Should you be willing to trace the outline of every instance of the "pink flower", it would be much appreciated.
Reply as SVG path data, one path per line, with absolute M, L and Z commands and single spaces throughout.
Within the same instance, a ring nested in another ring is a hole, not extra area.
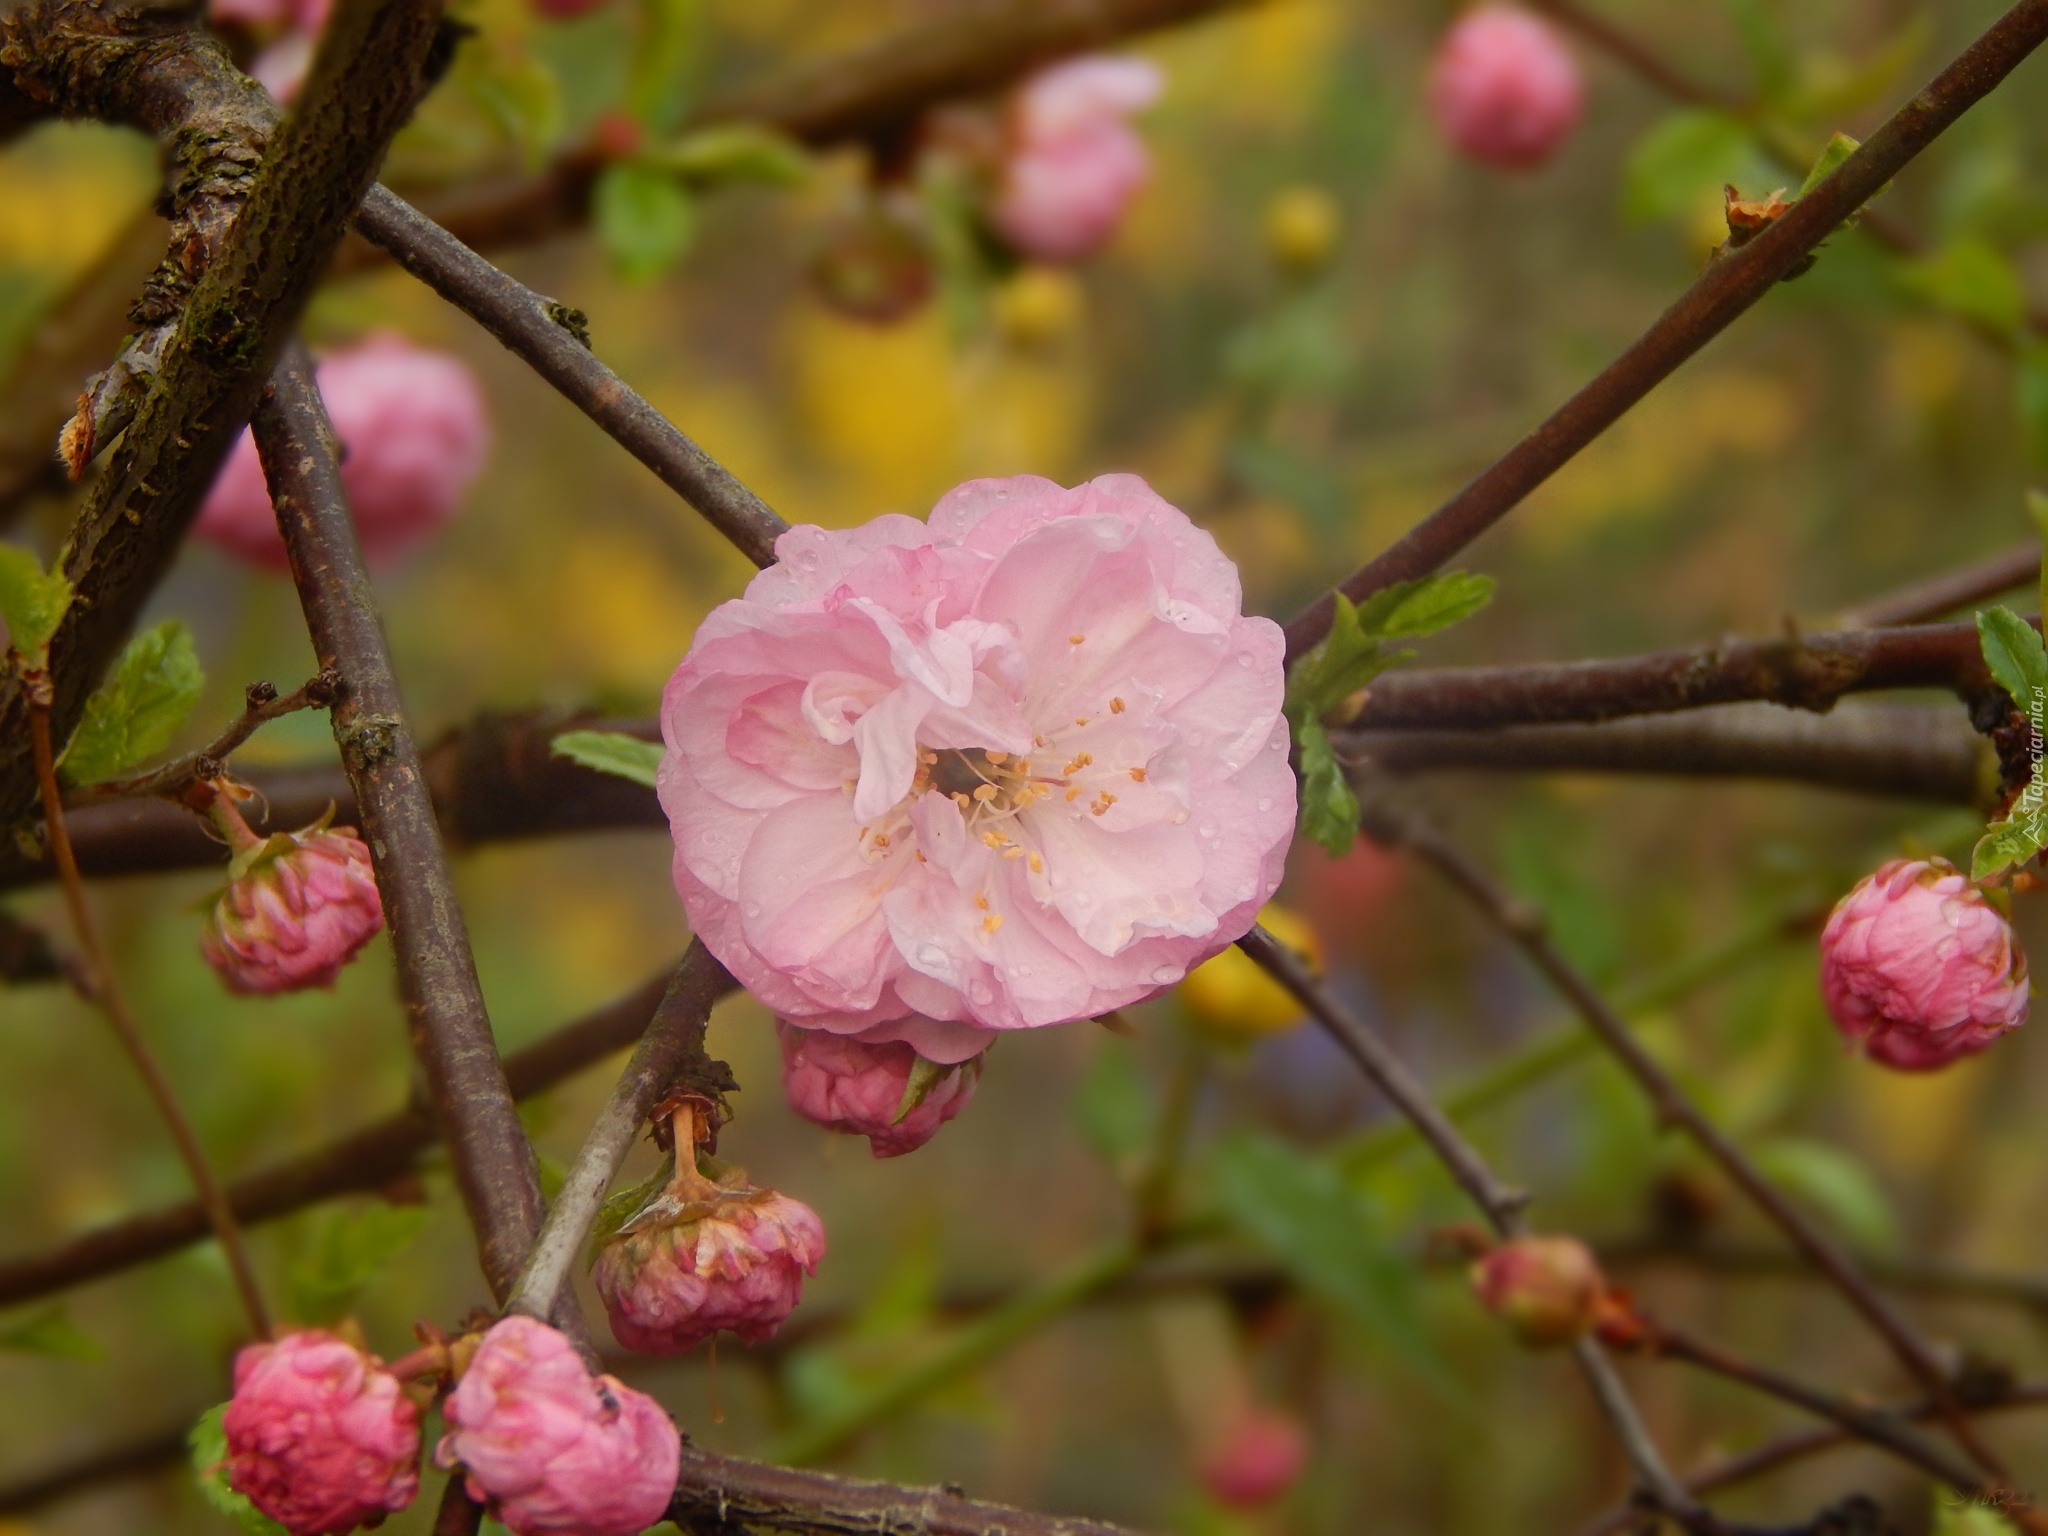
M 1199 1468 L 1200 1482 L 1219 1503 L 1244 1509 L 1266 1504 L 1284 1494 L 1299 1476 L 1309 1456 L 1308 1437 L 1301 1423 L 1288 1413 L 1252 1403 L 1239 1412 Z
M 898 1042 L 868 1044 L 856 1038 L 797 1026 L 778 1018 L 777 1027 L 782 1050 L 784 1090 L 792 1110 L 827 1129 L 868 1137 L 875 1158 L 896 1157 L 920 1147 L 973 1098 L 984 1060 L 979 1054 L 960 1064 L 945 1068 L 908 1113 L 901 1111 L 914 1071 L 923 1060 L 911 1046 Z
M 1841 1031 L 1874 1059 L 1903 1071 L 1931 1070 L 1987 1048 L 1999 1035 L 2026 1022 L 2029 1004 L 2026 960 L 2005 917 L 1953 866 L 1939 857 L 1921 861 L 1894 860 L 1864 879 L 1835 907 L 1821 938 L 1821 985 L 1828 1010 Z
M 211 21 L 239 25 L 274 33 L 268 43 L 258 50 L 247 66 L 249 72 L 278 102 L 288 101 L 297 93 L 310 67 L 317 42 L 332 9 L 332 0 L 211 0 L 208 11 Z
M 1442 133 L 1455 149 L 1472 158 L 1504 169 L 1530 169 L 1547 160 L 1577 123 L 1584 106 L 1583 84 L 1573 55 L 1546 22 L 1526 11 L 1508 6 L 1484 6 L 1463 17 L 1444 38 L 1431 66 L 1427 90 L 1428 107 Z
M 674 876 L 694 932 L 751 992 L 798 1027 L 905 1040 L 932 1062 L 958 1062 L 982 1049 L 980 1030 L 1034 1027 L 1094 1016 L 1158 992 L 1247 931 L 1280 879 L 1296 812 L 1281 711 L 1283 635 L 1271 621 L 1241 615 L 1238 575 L 1211 538 L 1134 476 L 1114 475 L 1068 490 L 1036 477 L 971 482 L 944 496 L 926 523 L 894 514 L 844 532 L 799 526 L 781 536 L 778 562 L 705 620 L 665 693 L 659 791 L 675 836 Z
M 325 819 L 298 832 L 258 837 L 223 798 L 214 807 L 215 820 L 227 831 L 235 849 L 227 885 L 217 899 L 202 934 L 202 954 L 236 994 L 266 995 L 332 984 L 341 970 L 383 926 L 382 906 L 367 847 L 351 828 L 328 829 Z
M 1602 1320 L 1608 1288 L 1593 1253 L 1577 1239 L 1565 1236 L 1537 1236 L 1503 1242 L 1486 1253 L 1471 1268 L 1471 1282 L 1482 1304 L 1502 1317 L 1526 1345 L 1539 1348 L 1568 1343 L 1591 1332 Z
M 1127 209 L 1151 176 L 1150 154 L 1125 119 L 1155 102 L 1164 85 L 1157 67 L 1141 59 L 1096 56 L 1069 61 L 1036 75 L 1021 88 L 1011 108 L 1011 144 L 991 217 L 996 231 L 1020 254 L 1043 261 L 1072 262 L 1092 254 L 1111 240 Z
M 592 1277 L 608 1311 L 614 1336 L 628 1349 L 658 1355 L 682 1354 L 723 1328 L 751 1344 L 772 1336 L 799 1303 L 804 1276 L 814 1273 L 825 1251 L 824 1225 L 809 1207 L 771 1190 L 753 1188 L 736 1168 L 714 1182 L 691 1167 L 689 1153 L 599 1253 Z
M 481 391 L 470 369 L 453 355 L 416 346 L 393 333 L 380 333 L 320 361 L 315 376 L 345 454 L 342 477 L 365 556 L 375 565 L 390 564 L 457 514 L 465 491 L 483 469 L 490 433 Z M 281 572 L 289 567 L 252 438 L 245 432 L 229 455 L 194 524 L 193 533 L 262 568 Z
M 570 1341 L 550 1326 L 528 1317 L 513 1314 L 491 1327 L 443 1408 L 449 1429 L 436 1450 L 437 1465 L 464 1467 L 471 1496 L 486 1502 L 493 1516 L 518 1536 L 634 1536 L 661 1520 L 672 1496 L 680 1462 L 680 1436 L 673 1422 L 654 1400 L 608 1375 L 593 1377 Z
M 417 1494 L 420 1412 L 381 1361 L 330 1333 L 309 1329 L 243 1348 L 235 1360 L 234 1395 L 222 1420 L 229 1451 L 226 1467 L 229 1485 L 296 1536 L 340 1536 L 407 1507 Z

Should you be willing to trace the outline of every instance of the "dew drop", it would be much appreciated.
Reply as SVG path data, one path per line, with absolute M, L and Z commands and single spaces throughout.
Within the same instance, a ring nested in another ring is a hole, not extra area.
M 920 967 L 935 969 L 945 966 L 947 959 L 946 951 L 940 946 L 935 944 L 925 944 L 918 949 L 916 959 Z
M 1237 663 L 1242 667 L 1251 667 L 1254 663 L 1254 658 L 1249 652 L 1239 652 L 1236 657 Z
M 1163 985 L 1173 983 L 1180 979 L 1182 973 L 1177 968 L 1170 966 L 1161 966 L 1154 969 L 1151 974 L 1151 979 L 1154 983 Z
M 762 909 L 759 903 L 748 903 L 745 908 L 745 912 L 748 917 L 760 917 Z
M 1271 810 L 1272 804 L 1270 797 L 1262 797 L 1256 803 L 1256 807 L 1259 812 L 1267 812 Z
M 1198 827 L 1198 834 L 1205 839 L 1213 839 L 1217 833 L 1214 824 L 1205 823 Z

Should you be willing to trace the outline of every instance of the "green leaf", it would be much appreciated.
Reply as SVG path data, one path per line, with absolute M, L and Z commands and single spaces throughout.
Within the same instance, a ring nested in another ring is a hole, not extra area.
M 2043 814 L 2043 777 L 2037 773 L 2014 806 L 2012 814 L 1990 826 L 1974 847 L 1972 856 L 1971 879 L 1982 881 L 2008 868 L 2027 862 L 2048 845 L 2048 815 Z
M 651 134 L 666 135 L 681 124 L 701 74 L 704 36 L 703 0 L 641 0 L 635 9 L 636 26 L 623 101 L 626 112 Z
M 226 1403 L 206 1410 L 188 1436 L 192 1466 L 201 1492 L 209 1505 L 251 1536 L 289 1536 L 284 1527 L 261 1513 L 246 1496 L 235 1491 L 227 1482 L 226 1465 L 229 1450 L 223 1425 Z
M 800 145 L 786 136 L 752 124 L 734 124 L 704 129 L 666 145 L 651 148 L 641 157 L 642 163 L 680 178 L 698 188 L 737 183 L 751 183 L 788 187 L 804 184 L 811 172 L 811 161 Z
M 98 1343 L 72 1320 L 63 1305 L 54 1305 L 0 1325 L 0 1350 L 79 1361 L 91 1361 L 105 1358 L 105 1352 Z
M 552 741 L 553 754 L 568 758 L 588 768 L 622 777 L 650 788 L 656 785 L 656 774 L 664 752 L 662 745 L 620 733 L 578 730 L 560 733 Z
M 2019 337 L 2023 331 L 2026 315 L 2026 296 L 2023 283 L 2008 256 L 1978 236 L 1966 235 L 1946 244 L 1936 254 L 1901 268 L 1901 281 L 1907 290 L 1932 305 L 2003 336 Z
M 621 161 L 608 166 L 599 177 L 594 194 L 594 218 L 599 238 L 620 274 L 630 281 L 647 281 L 666 273 L 688 252 L 694 238 L 696 220 L 693 197 L 672 174 L 642 161 Z
M 1897 1241 L 1898 1223 L 1889 1199 L 1869 1169 L 1839 1148 L 1820 1142 L 1786 1138 L 1767 1143 L 1754 1149 L 1753 1160 L 1767 1176 L 1813 1207 L 1859 1247 L 1877 1252 L 1891 1249 Z
M 291 1269 L 290 1284 L 294 1315 L 308 1322 L 325 1323 L 341 1317 L 389 1264 L 409 1248 L 425 1224 L 426 1212 L 422 1206 L 400 1206 L 377 1202 L 335 1212 L 320 1222 L 304 1255 Z
M 1298 726 L 1296 733 L 1300 754 L 1301 831 L 1337 858 L 1348 853 L 1357 834 L 1361 807 L 1341 765 L 1337 761 L 1326 730 L 1319 719 L 1307 719 Z
M 1946 1489 L 1938 1489 L 1934 1495 L 1930 1536 L 2009 1536 L 2014 1527 L 1994 1506 L 1980 1498 L 1964 1498 Z
M 1664 117 L 1636 142 L 1624 167 L 1621 206 L 1624 217 L 1639 224 L 1688 217 L 1698 212 L 1725 184 L 1757 185 L 1771 173 L 1758 155 L 1750 129 L 1735 117 L 1715 110 L 1685 109 Z
M 2019 344 L 2015 374 L 2016 401 L 2030 459 L 2037 466 L 2048 467 L 2048 345 L 2028 335 Z
M 1101 1042 L 1076 1095 L 1075 1109 L 1084 1137 L 1105 1161 L 1118 1170 L 1130 1169 L 1145 1155 L 1152 1142 L 1156 1111 L 1152 1090 L 1128 1043 L 1110 1036 Z
M 451 84 L 484 114 L 494 131 L 519 150 L 528 168 L 537 170 L 561 134 L 564 120 L 562 85 L 552 68 L 529 49 L 524 38 L 490 28 L 465 41 L 450 73 Z
M 1342 592 L 1336 592 L 1330 632 L 1296 663 L 1289 673 L 1286 706 L 1292 720 L 1320 719 L 1407 654 L 1384 652 L 1382 642 L 1390 638 L 1417 637 L 1435 633 L 1472 615 L 1489 603 L 1496 583 L 1490 577 L 1451 572 L 1392 585 L 1371 595 L 1362 606 L 1354 605 Z
M 933 1089 L 958 1067 L 934 1063 L 920 1055 L 916 1057 L 891 1124 L 900 1124 L 923 1103 Z
M 5 623 L 11 648 L 32 666 L 41 667 L 47 662 L 47 649 L 73 596 L 70 583 L 59 571 L 45 573 L 40 562 L 31 551 L 17 545 L 0 543 L 0 621 Z
M 88 700 L 81 721 L 64 752 L 59 771 L 68 784 L 87 784 L 114 778 L 165 750 L 188 718 L 203 692 L 205 679 L 190 632 L 182 621 L 172 618 L 137 636 L 126 648 L 113 673 Z
M 1416 1272 L 1377 1234 L 1370 1210 L 1333 1167 L 1271 1137 L 1255 1133 L 1238 1133 L 1224 1140 L 1215 1150 L 1211 1176 L 1220 1214 L 1267 1249 L 1309 1292 L 1370 1336 L 1388 1343 L 1423 1379 L 1453 1395 L 1456 1386 L 1421 1321 Z
M 1983 658 L 1995 681 L 2010 695 L 2015 705 L 2024 712 L 2037 694 L 2048 694 L 2048 649 L 2035 629 L 2011 610 L 2002 606 L 1983 609 L 1976 618 Z
M 1497 585 L 1493 577 L 1452 571 L 1389 586 L 1374 594 L 1358 610 L 1359 627 L 1374 638 L 1414 638 L 1434 634 L 1475 614 L 1489 604 Z
M 1823 148 L 1794 197 L 1794 201 L 1810 192 L 1830 175 L 1860 147 L 1860 141 L 1836 131 Z

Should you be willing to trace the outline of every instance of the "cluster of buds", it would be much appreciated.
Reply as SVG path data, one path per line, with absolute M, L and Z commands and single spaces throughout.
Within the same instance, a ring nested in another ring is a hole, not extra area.
M 1858 884 L 1833 910 L 1821 938 L 1821 986 L 1828 1011 L 1843 1034 L 1872 1059 L 1901 1071 L 1929 1071 L 1985 1049 L 2004 1033 L 2025 1022 L 2029 1007 L 2027 965 L 2007 918 L 1957 868 L 1937 858 L 1890 861 Z
M 802 1027 L 778 1018 L 785 1095 L 794 1112 L 830 1130 L 867 1137 L 875 1158 L 897 1157 L 920 1147 L 972 1100 L 983 1066 L 982 1054 L 951 1066 L 930 1062 L 902 1041 L 871 1044 L 852 1037 Z
M 724 1328 L 750 1344 L 771 1337 L 800 1301 L 804 1277 L 814 1273 L 826 1249 L 823 1226 L 815 1212 L 797 1200 L 748 1184 L 744 1172 L 698 1151 L 709 1135 L 704 1101 L 688 1097 L 659 1111 L 657 1125 L 666 1124 L 672 1137 L 669 1162 L 652 1181 L 613 1199 L 599 1221 L 592 1277 L 607 1310 L 614 1335 L 625 1348 L 658 1355 L 682 1354 Z
M 332 812 L 300 831 L 263 837 L 253 832 L 234 805 L 234 790 L 222 780 L 213 783 L 209 812 L 233 850 L 228 882 L 214 903 L 202 934 L 202 954 L 236 994 L 266 995 L 332 984 L 340 971 L 383 926 L 383 910 L 367 847 L 352 828 L 330 828 Z
M 1545 20 L 1519 7 L 1487 5 L 1468 13 L 1444 36 L 1431 66 L 1427 88 L 1428 108 L 1442 135 L 1458 152 L 1483 163 L 1510 170 L 1530 170 L 1547 160 L 1570 133 L 1584 110 L 1584 89 L 1578 67 L 1569 49 Z
M 444 1468 L 462 1467 L 470 1494 L 516 1536 L 634 1536 L 664 1518 L 680 1464 L 680 1432 L 657 1402 L 608 1375 L 593 1375 L 572 1343 L 557 1330 L 531 1317 L 513 1315 L 498 1321 L 478 1342 L 442 1410 L 448 1427 L 434 1458 Z
M 224 1469 L 229 1485 L 294 1536 L 335 1536 L 377 1523 L 410 1505 L 417 1493 L 421 1407 L 380 1359 L 334 1333 L 308 1329 L 244 1348 L 235 1360 L 233 1397 L 222 1419 L 229 1452 Z

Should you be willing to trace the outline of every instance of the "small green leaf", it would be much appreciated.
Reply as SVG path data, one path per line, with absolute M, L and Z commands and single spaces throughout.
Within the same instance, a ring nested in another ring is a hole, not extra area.
M 1415 1272 L 1375 1232 L 1371 1211 L 1333 1167 L 1269 1136 L 1239 1132 L 1222 1141 L 1214 1155 L 1212 1178 L 1219 1213 L 1266 1248 L 1311 1293 L 1372 1336 L 1390 1344 L 1422 1377 L 1441 1388 L 1455 1393 L 1454 1383 L 1421 1321 Z
M 2024 711 L 2037 694 L 2048 694 L 2048 649 L 2032 626 L 2009 609 L 2001 606 L 1981 610 L 1976 618 L 1984 660 L 1993 678 L 2011 697 L 2016 706 Z
M 1362 629 L 1357 608 L 1343 592 L 1334 593 L 1332 619 L 1328 633 L 1289 669 L 1284 708 L 1299 730 L 1302 723 L 1320 718 L 1383 669 L 1378 640 Z
M 530 169 L 537 169 L 562 133 L 564 116 L 562 83 L 552 68 L 529 48 L 524 38 L 490 28 L 468 39 L 457 53 L 450 84 L 479 109 L 504 140 L 517 148 Z
M 908 1076 L 905 1087 L 891 1124 L 900 1124 L 923 1103 L 933 1089 L 957 1068 L 941 1065 L 918 1055 Z
M 662 745 L 620 733 L 578 730 L 557 734 L 552 743 L 553 754 L 570 759 L 588 768 L 622 777 L 650 788 L 656 785 L 656 776 L 664 751 Z
M 1326 730 L 1319 720 L 1309 719 L 1296 728 L 1300 754 L 1300 777 L 1301 825 L 1304 833 L 1335 857 L 1342 857 L 1350 850 L 1358 830 L 1360 808 L 1354 792 L 1333 750 Z
M 2009 1536 L 2014 1527 L 1992 1504 L 1980 1498 L 1964 1498 L 1944 1488 L 1935 1491 L 1930 1536 Z
M 2010 258 L 1981 237 L 1966 235 L 1947 244 L 1933 255 L 1901 269 L 1901 282 L 1910 292 L 1941 309 L 2004 336 L 2019 337 L 2024 329 L 2027 302 L 2024 286 Z
M 1497 585 L 1493 577 L 1453 571 L 1395 584 L 1375 593 L 1358 610 L 1358 626 L 1373 638 L 1417 638 L 1433 634 L 1474 615 L 1489 604 Z
M 345 1314 L 359 1295 L 378 1278 L 387 1266 L 409 1248 L 426 1222 L 426 1211 L 421 1206 L 397 1206 L 379 1202 L 333 1213 L 317 1226 L 307 1251 L 291 1269 L 290 1284 L 294 1314 L 308 1322 L 329 1323 Z
M 181 620 L 165 620 L 132 640 L 108 680 L 91 696 L 61 761 L 61 775 L 67 783 L 86 784 L 114 778 L 166 749 L 199 700 L 205 681 L 191 634 Z
M 284 1527 L 258 1511 L 248 1497 L 234 1490 L 227 1481 L 228 1446 L 223 1425 L 226 1403 L 207 1410 L 196 1423 L 188 1437 L 192 1466 L 202 1495 L 213 1509 L 232 1520 L 247 1536 L 289 1536 Z
M 1896 1243 L 1899 1227 L 1889 1199 L 1868 1168 L 1835 1146 L 1815 1141 L 1786 1138 L 1767 1143 L 1754 1149 L 1754 1161 L 1765 1174 L 1820 1212 L 1857 1246 L 1869 1251 L 1889 1251 Z
M 0 1325 L 0 1350 L 80 1361 L 91 1361 L 105 1358 L 105 1352 L 93 1338 L 71 1320 L 64 1306 L 55 1305 Z
M 631 281 L 647 281 L 666 273 L 687 253 L 693 241 L 696 225 L 694 199 L 673 175 L 646 162 L 624 161 L 609 165 L 599 177 L 594 194 L 594 218 L 600 240 L 621 275 Z
M 786 136 L 752 124 L 732 124 L 704 129 L 666 145 L 652 147 L 641 157 L 642 163 L 685 180 L 695 187 L 710 187 L 723 184 L 752 183 L 787 187 L 801 185 L 809 178 L 812 162 L 800 146 Z
M 48 647 L 69 605 L 73 589 L 61 572 L 45 572 L 34 554 L 18 545 L 0 543 L 0 621 L 5 623 L 11 648 L 33 667 L 46 664 Z
M 2043 814 L 2042 778 L 2038 773 L 2022 794 L 2011 815 L 1991 825 L 1973 848 L 1971 874 L 1973 880 L 1982 881 L 2004 870 L 2027 862 L 2048 845 L 2048 815 Z
M 1628 157 L 1623 176 L 1622 211 L 1625 218 L 1638 223 L 1687 218 L 1698 211 L 1727 184 L 1758 185 L 1771 171 L 1762 163 L 1749 128 L 1734 116 L 1718 111 L 1687 109 L 1667 115 L 1638 140 Z
M 1860 141 L 1836 131 L 1823 148 L 1794 197 L 1794 201 L 1810 192 L 1830 175 L 1860 147 Z
M 1102 1040 L 1079 1088 L 1075 1108 L 1084 1137 L 1112 1168 L 1128 1170 L 1150 1147 L 1157 1112 L 1151 1088 L 1127 1043 L 1111 1036 Z

